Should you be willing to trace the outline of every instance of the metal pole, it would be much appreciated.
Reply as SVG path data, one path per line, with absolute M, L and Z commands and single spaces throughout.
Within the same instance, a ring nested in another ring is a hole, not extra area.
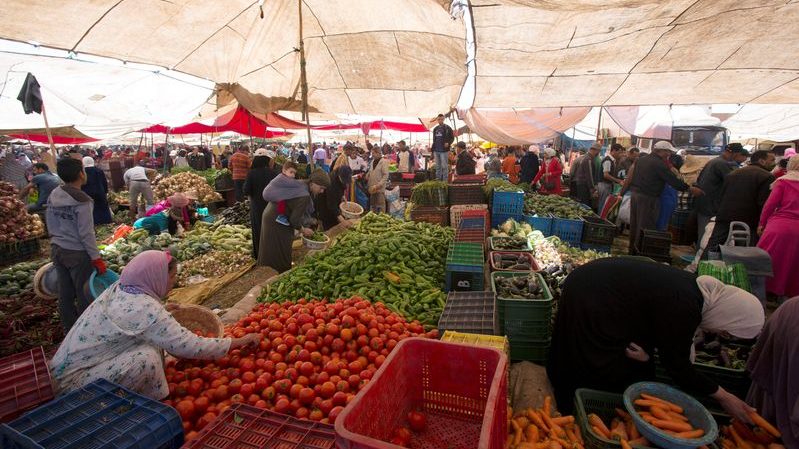
M 309 116 L 308 109 L 308 91 L 306 69 L 306 65 L 303 36 L 302 9 L 302 0 L 298 0 L 299 36 L 300 67 L 301 71 L 302 112 L 304 121 L 305 119 L 308 144 L 308 158 L 312 171 L 314 168 L 314 161 L 312 151 L 312 142 Z

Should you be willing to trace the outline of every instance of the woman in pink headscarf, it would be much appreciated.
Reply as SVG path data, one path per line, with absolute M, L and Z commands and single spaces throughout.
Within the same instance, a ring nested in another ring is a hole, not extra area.
M 61 392 L 73 390 L 103 378 L 155 399 L 164 399 L 169 393 L 163 365 L 163 350 L 179 358 L 196 359 L 216 359 L 225 355 L 229 350 L 258 343 L 261 334 L 252 334 L 236 339 L 199 337 L 180 325 L 165 308 L 162 301 L 172 288 L 177 274 L 177 261 L 164 252 L 146 251 L 133 258 L 125 268 L 118 282 L 112 285 L 86 309 L 69 332 L 50 363 L 51 371 Z

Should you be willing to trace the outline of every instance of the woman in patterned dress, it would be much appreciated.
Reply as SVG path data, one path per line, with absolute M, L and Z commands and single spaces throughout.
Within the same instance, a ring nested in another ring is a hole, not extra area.
M 146 251 L 133 258 L 125 268 L 118 282 L 112 285 L 85 310 L 71 329 L 49 365 L 59 391 L 64 392 L 79 388 L 101 378 L 108 380 L 155 399 L 164 399 L 169 393 L 163 365 L 163 350 L 179 358 L 196 359 L 216 359 L 225 355 L 229 350 L 259 343 L 261 334 L 249 334 L 241 338 L 206 338 L 197 336 L 179 324 L 166 309 L 162 302 L 173 286 L 177 273 L 177 261 L 167 253 L 159 251 Z

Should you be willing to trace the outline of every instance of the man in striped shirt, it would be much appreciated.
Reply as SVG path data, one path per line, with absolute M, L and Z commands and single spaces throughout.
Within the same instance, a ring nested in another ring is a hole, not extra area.
M 229 159 L 228 163 L 228 167 L 231 172 L 234 185 L 236 203 L 244 200 L 244 185 L 251 163 L 248 146 L 244 145 L 237 150 Z

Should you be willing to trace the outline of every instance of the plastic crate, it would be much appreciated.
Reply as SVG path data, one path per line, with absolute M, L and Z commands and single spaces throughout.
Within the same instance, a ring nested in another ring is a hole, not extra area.
M 670 254 L 672 236 L 667 232 L 663 232 L 646 229 L 642 231 L 638 248 L 640 253 L 648 255 L 657 255 L 666 256 Z
M 612 245 L 617 231 L 616 225 L 600 217 L 588 216 L 586 217 L 582 217 L 583 223 L 582 238 L 580 242 L 597 245 Z
M 484 279 L 485 277 L 483 267 L 473 267 L 473 270 L 458 269 L 454 270 L 447 268 L 445 278 L 445 291 L 449 292 L 458 291 L 482 291 L 484 287 Z
M 517 222 L 524 222 L 524 215 L 520 213 L 518 214 L 512 214 L 492 213 L 491 218 L 491 225 L 494 227 L 498 227 L 502 225 L 506 221 L 509 219 L 513 219 Z
M 476 184 L 485 185 L 487 177 L 485 173 L 469 175 L 460 175 L 454 174 L 452 177 L 452 184 Z
M 687 225 L 688 219 L 690 214 L 690 210 L 684 209 L 676 209 L 671 216 L 669 224 L 674 227 L 680 229 L 684 229 Z
M 481 243 L 485 242 L 485 232 L 481 229 L 461 229 L 456 232 L 454 241 L 459 242 L 466 242 Z
M 405 184 L 399 184 L 400 190 L 400 198 L 405 199 L 409 199 L 411 195 L 413 187 L 413 184 L 407 183 L 403 183 Z
M 493 191 L 492 208 L 492 214 L 516 215 L 521 216 L 523 215 L 524 200 L 524 193 L 520 191 L 516 192 L 504 191 Z M 498 225 L 502 224 L 494 222 Z
M 421 434 L 415 434 L 409 446 L 415 449 L 453 447 L 484 449 L 503 449 L 507 434 L 507 357 L 497 349 L 417 338 L 401 340 L 372 379 L 339 416 L 335 424 L 337 449 L 397 449 L 388 442 L 396 426 L 406 423 L 406 414 L 413 409 L 422 409 L 427 416 L 427 430 Z
M 528 240 L 526 243 L 526 247 L 519 249 L 514 249 L 494 248 L 494 242 L 497 237 L 489 237 L 489 248 L 494 251 L 513 252 L 531 252 L 532 248 Z
M 457 228 L 459 230 L 477 230 L 484 231 L 486 227 L 485 219 L 481 217 L 479 218 L 470 218 L 469 217 L 460 219 Z
M 450 205 L 483 204 L 487 204 L 482 184 L 450 184 L 448 188 L 448 199 Z
M 491 290 L 497 294 L 497 305 L 500 328 L 500 333 L 508 336 L 511 341 L 515 338 L 539 340 L 548 339 L 551 334 L 551 323 L 553 303 L 552 295 L 548 285 L 539 273 L 534 273 L 543 287 L 542 299 L 520 299 L 502 298 L 497 291 L 496 284 L 496 279 L 500 277 L 526 277 L 531 273 L 496 271 L 491 274 Z
M 671 243 L 674 245 L 689 245 L 693 243 L 689 238 L 689 231 L 685 228 L 677 228 L 672 225 L 669 225 L 669 232 L 671 235 Z
M 584 242 L 580 244 L 580 248 L 584 250 L 593 250 L 598 252 L 609 253 L 611 252 L 611 245 L 599 245 L 597 244 L 585 243 Z
M 414 182 L 417 183 L 428 181 L 430 178 L 429 172 L 425 170 L 416 170 L 414 173 Z
M 706 376 L 715 382 L 724 389 L 740 397 L 746 396 L 751 385 L 751 379 L 745 369 L 739 370 L 700 363 L 694 363 L 693 366 L 696 371 Z M 668 374 L 656 355 L 655 357 L 656 379 L 666 384 L 675 385 L 675 383 Z
M 448 206 L 448 195 L 446 186 L 442 186 L 434 189 L 429 189 L 422 195 L 417 195 L 418 198 L 414 197 L 414 202 L 421 206 Z M 414 185 L 414 188 L 424 186 L 425 183 Z
M 458 229 L 461 222 L 464 218 L 474 219 L 483 218 L 483 224 L 482 226 L 485 230 L 486 226 L 487 214 L 483 217 L 464 217 L 464 212 L 471 210 L 482 210 L 487 211 L 487 205 L 483 204 L 457 204 L 450 207 L 450 223 L 452 227 Z
M 28 240 L 10 243 L 0 244 L 0 266 L 9 265 L 37 258 L 41 255 L 41 237 Z
M 503 251 L 490 251 L 488 257 L 491 271 L 498 271 L 523 272 L 527 273 L 531 271 L 541 271 L 536 261 L 531 253 L 525 252 Z M 511 255 L 516 257 L 520 257 L 524 258 L 530 263 L 531 267 L 529 270 L 512 270 L 504 268 L 498 267 L 495 262 L 494 257 L 496 255 Z
M 615 409 L 618 408 L 624 410 L 624 403 L 622 394 L 618 394 L 595 390 L 581 388 L 576 390 L 574 400 L 574 413 L 576 424 L 580 426 L 580 429 L 586 448 L 591 449 L 617 449 L 621 448 L 621 444 L 616 440 L 611 440 L 595 434 L 588 423 L 588 415 L 592 413 L 597 415 L 601 420 L 607 424 L 616 416 Z M 636 445 L 634 447 L 645 448 L 648 446 L 640 446 Z
M 138 394 L 104 379 L 100 379 L 60 397 L 0 427 L 0 447 L 7 449 L 56 449 L 110 448 L 119 449 L 135 448 L 148 449 L 178 449 L 183 442 L 183 430 L 181 418 L 174 408 Z
M 17 417 L 23 412 L 53 399 L 54 395 L 48 364 L 42 346 L 0 359 L 0 422 L 7 422 Z
M 576 220 L 554 217 L 553 221 L 552 234 L 560 238 L 564 242 L 575 247 L 579 247 L 581 242 L 584 222 L 581 220 Z
M 510 350 L 509 343 L 506 337 L 500 336 L 468 333 L 464 333 L 448 330 L 443 333 L 440 341 L 473 345 L 487 347 L 497 349 L 504 352 L 510 358 Z
M 552 235 L 553 218 L 550 216 L 524 215 L 524 221 L 528 223 L 532 226 L 534 230 L 540 231 L 545 237 Z
M 335 431 L 332 425 L 307 420 L 303 420 L 237 402 L 227 409 L 199 433 L 196 438 L 184 444 L 184 449 L 255 449 L 268 448 L 291 449 L 333 449 L 335 445 Z
M 508 336 L 510 348 L 510 358 L 514 361 L 527 361 L 539 364 L 545 363 L 547 359 L 551 345 L 551 341 L 549 338 L 540 340 L 536 339 L 530 339 L 514 336 Z
M 449 218 L 449 208 L 445 206 L 444 207 L 426 206 L 415 206 L 411 211 L 410 216 L 413 221 L 427 222 L 440 225 L 441 226 L 448 226 Z
M 485 291 L 476 291 L 472 292 L 450 292 L 447 297 L 447 301 L 438 323 L 438 331 L 454 331 L 490 335 L 496 335 L 498 328 L 496 309 L 496 300 L 493 292 Z

